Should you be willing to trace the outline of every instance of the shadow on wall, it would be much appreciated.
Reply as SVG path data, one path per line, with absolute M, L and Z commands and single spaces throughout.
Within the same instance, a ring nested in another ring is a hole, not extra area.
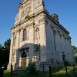
M 41 46 L 38 44 L 27 43 L 23 45 L 21 45 L 23 46 L 19 48 L 15 50 L 16 49 L 13 49 L 12 54 L 11 58 L 12 56 L 12 58 L 13 69 L 17 68 L 16 69 L 20 68 L 24 69 L 29 66 L 28 65 L 28 64 L 34 62 L 38 61 L 38 60 L 42 62 L 46 62 L 47 60 L 47 56 L 46 47 L 45 46 Z M 25 65 L 26 63 L 26 67 Z M 26 57 L 23 57 L 24 56 Z
M 46 46 L 43 46 L 39 44 L 32 44 L 32 43 L 27 43 L 18 48 L 18 49 L 14 49 L 15 47 L 12 48 L 13 50 L 12 50 L 12 56 L 11 57 L 12 57 L 12 61 L 11 61 L 13 66 L 13 69 L 24 69 L 29 66 L 28 65 L 29 63 L 32 63 L 32 62 L 37 62 L 37 61 L 40 61 L 40 62 L 49 62 L 52 63 L 53 66 L 53 68 L 54 66 L 61 66 L 61 65 L 64 65 L 54 59 L 54 56 L 52 57 L 52 54 L 50 53 L 51 55 L 49 55 L 49 56 L 47 55 L 48 53 L 47 52 Z M 8 64 L 8 68 L 10 69 L 11 66 Z M 23 57 L 23 56 L 26 56 L 26 57 Z M 51 52 L 51 51 L 50 51 Z

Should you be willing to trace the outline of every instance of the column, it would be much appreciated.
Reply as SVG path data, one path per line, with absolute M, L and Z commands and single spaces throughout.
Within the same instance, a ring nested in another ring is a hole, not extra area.
M 32 63 L 32 59 L 34 54 L 34 29 L 33 24 L 32 24 L 29 30 L 29 62 Z
M 23 35 L 23 29 L 21 29 L 20 36 L 20 47 L 22 47 Z
M 59 36 L 58 34 L 59 42 L 59 55 L 60 63 L 62 63 L 62 50 L 61 39 L 61 34 L 59 33 L 58 32 Z
M 22 9 L 21 11 L 22 7 L 21 5 L 21 8 L 19 10 L 19 21 L 21 21 L 21 15 Z
M 19 41 L 20 43 L 19 38 L 20 38 L 19 35 L 19 29 L 16 34 L 16 64 L 18 64 L 19 60 L 19 50 L 18 52 L 19 45 Z
M 9 63 L 7 67 L 7 70 L 11 70 L 11 68 L 12 58 L 13 46 L 13 33 L 11 33 L 11 39 L 10 50 L 9 59 Z
M 66 44 L 67 48 L 67 54 L 69 54 L 69 50 L 68 39 L 66 39 L 67 45 Z M 69 62 L 69 55 L 67 55 L 67 59 Z
M 19 67 L 21 67 L 22 57 L 21 58 L 21 53 L 19 51 Z
M 66 37 L 65 41 L 65 45 L 66 51 L 65 50 L 66 54 L 66 58 L 68 61 L 68 54 L 69 56 L 68 49 L 68 42 Z
M 66 45 L 67 51 L 66 49 L 67 52 L 67 56 L 66 54 L 67 57 L 68 62 L 70 58 L 70 51 L 69 44 L 69 40 L 70 39 L 66 38 Z
M 61 34 L 61 53 L 62 55 L 61 54 L 62 61 L 63 63 L 63 57 L 62 57 L 64 51 L 64 47 L 63 42 L 64 44 L 63 38 L 63 34 Z M 61 59 L 60 58 L 60 60 L 61 60 Z
M 64 39 L 63 34 L 61 39 L 62 43 L 62 52 L 64 52 Z
M 64 47 L 65 59 L 67 59 L 67 48 L 66 43 L 67 45 L 66 40 L 66 36 L 64 36 Z
M 55 50 L 56 54 L 55 52 L 56 56 L 56 61 L 60 62 L 60 56 L 59 52 L 60 54 L 59 45 L 60 45 L 59 40 L 59 34 L 56 30 L 55 39 L 56 45 L 55 43 L 56 47 L 56 52 Z
M 41 62 L 46 62 L 47 58 L 46 43 L 46 29 L 45 25 L 46 27 L 45 22 L 45 18 L 43 18 L 43 19 L 40 23 L 40 58 Z
M 29 49 L 26 49 L 27 56 L 26 59 L 26 67 L 28 67 L 29 61 Z
M 59 53 L 60 51 L 60 37 L 58 32 L 56 32 L 56 49 Z
M 73 62 L 73 57 L 71 45 L 70 41 L 70 37 L 68 41 L 69 45 L 69 62 Z
M 9 64 L 12 63 L 12 58 L 13 46 L 13 33 L 11 33 L 11 40 L 10 51 L 9 60 Z
M 54 46 L 54 37 L 53 28 L 52 26 L 51 31 L 52 35 L 51 33 L 52 37 L 52 47 L 53 55 L 54 63 L 56 63 L 55 59 L 56 61 L 56 53 L 55 55 L 56 52 Z

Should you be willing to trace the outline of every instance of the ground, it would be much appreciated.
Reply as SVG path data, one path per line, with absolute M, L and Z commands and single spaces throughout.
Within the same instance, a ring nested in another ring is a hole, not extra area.
M 49 72 L 39 72 L 39 74 L 37 75 L 32 75 L 25 73 L 27 72 L 21 73 L 16 73 L 16 70 L 13 74 L 13 77 L 49 77 Z M 66 74 L 65 67 L 54 67 L 56 68 L 52 68 L 52 77 L 66 77 Z M 74 70 L 72 66 L 69 66 L 67 67 L 68 77 L 74 77 Z M 11 72 L 6 70 L 4 70 L 4 77 L 10 77 Z M 77 66 L 75 66 L 76 73 L 77 75 Z

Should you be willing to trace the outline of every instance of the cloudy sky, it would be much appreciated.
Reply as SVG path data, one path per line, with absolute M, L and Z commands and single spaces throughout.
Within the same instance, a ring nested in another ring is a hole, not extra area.
M 72 43 L 71 44 L 77 47 L 77 0 L 44 0 L 45 6 L 45 7 L 50 14 L 53 14 L 55 11 L 57 13 L 59 17 L 59 21 L 61 25 L 67 29 L 70 33 L 70 35 L 72 39 L 71 38 Z M 17 13 L 18 9 L 18 6 L 17 8 L 18 4 L 23 0 L 1 0 L 0 3 L 0 44 L 2 44 L 3 45 L 6 40 L 10 38 L 11 38 L 11 34 L 10 36 L 11 31 L 10 27 L 14 25 L 15 17 Z

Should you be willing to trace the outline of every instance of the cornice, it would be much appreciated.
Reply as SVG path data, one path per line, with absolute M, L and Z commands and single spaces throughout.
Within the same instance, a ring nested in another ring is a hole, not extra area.
M 47 15 L 49 19 L 51 19 L 53 23 L 54 23 L 65 32 L 68 34 L 70 33 L 60 24 L 53 19 L 50 15 L 45 12 Z
M 33 18 L 43 12 L 47 15 L 48 18 L 52 20 L 53 24 L 54 23 L 66 33 L 69 34 L 69 33 L 63 26 L 58 23 L 50 16 L 48 11 L 45 9 L 40 10 L 38 13 L 37 11 L 35 15 L 35 13 L 31 15 L 31 17 L 30 18 L 20 22 L 16 25 L 12 26 L 11 29 L 12 29 L 21 24 L 25 22 L 26 22 L 32 18 Z

